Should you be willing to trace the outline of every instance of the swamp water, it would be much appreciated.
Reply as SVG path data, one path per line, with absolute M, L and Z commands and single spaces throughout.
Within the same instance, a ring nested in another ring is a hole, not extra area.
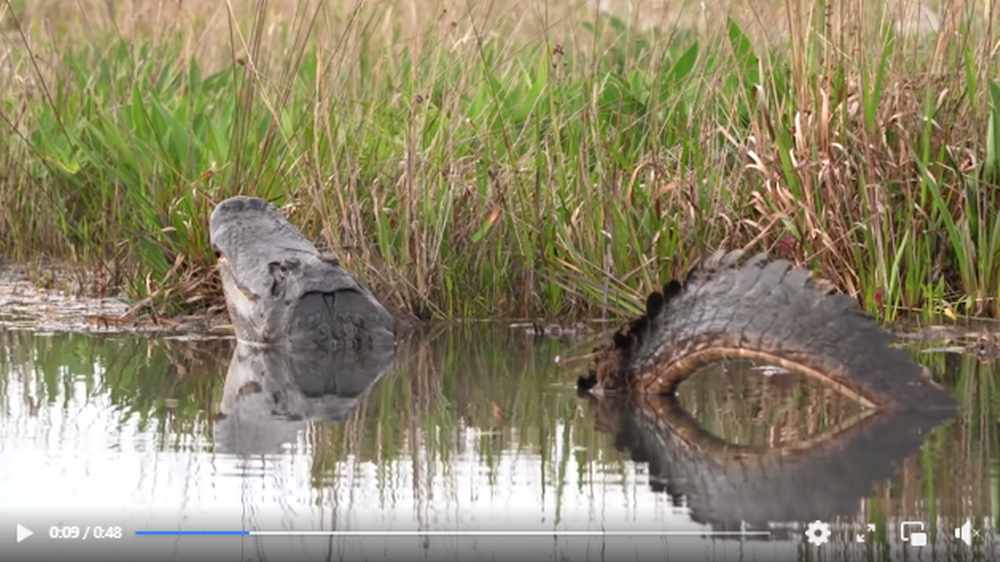
M 227 339 L 161 339 L 129 335 L 43 334 L 0 330 L 0 550 L 22 560 L 197 560 L 388 560 L 529 559 L 554 560 L 993 559 L 999 494 L 997 462 L 997 365 L 961 355 L 914 353 L 959 400 L 962 413 L 949 420 L 870 417 L 851 402 L 795 376 L 740 362 L 708 367 L 682 385 L 677 400 L 597 401 L 577 396 L 573 385 L 580 371 L 558 365 L 555 358 L 587 353 L 587 343 L 529 336 L 515 329 L 484 327 L 447 327 L 401 341 L 396 357 L 317 359 L 338 378 L 299 376 L 319 367 L 268 359 Z M 818 547 L 807 542 L 806 524 L 818 519 L 830 524 L 830 542 Z M 971 522 L 972 546 L 954 537 L 954 529 Z M 175 532 L 251 531 L 250 535 L 181 535 Z M 928 544 L 919 547 L 909 538 L 921 530 L 922 523 Z M 18 526 L 35 534 L 16 543 Z

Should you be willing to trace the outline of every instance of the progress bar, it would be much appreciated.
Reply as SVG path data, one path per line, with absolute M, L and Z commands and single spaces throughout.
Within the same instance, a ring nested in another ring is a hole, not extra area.
M 745 537 L 756 536 L 771 536 L 770 531 L 604 531 L 600 530 L 592 531 L 444 531 L 422 530 L 402 530 L 400 531 L 136 531 L 135 535 L 146 536 L 217 535 L 270 536 L 331 536 L 354 537 L 425 537 L 429 536 L 448 537 L 642 537 L 693 536 L 697 537 L 712 536 L 741 536 Z

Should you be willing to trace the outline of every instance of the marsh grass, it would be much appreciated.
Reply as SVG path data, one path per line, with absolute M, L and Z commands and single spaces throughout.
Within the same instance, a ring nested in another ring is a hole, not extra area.
M 1000 225 L 996 212 L 1000 167 L 1000 108 L 997 3 L 951 0 L 930 7 L 940 16 L 935 32 L 901 26 L 895 3 L 835 2 L 699 3 L 679 2 L 671 10 L 650 2 L 627 12 L 569 0 L 502 3 L 492 1 L 331 3 L 284 0 L 189 3 L 143 0 L 20 3 L 3 1 L 1 57 L 0 242 L 8 255 L 28 260 L 42 253 L 84 261 L 161 313 L 200 310 L 219 301 L 206 220 L 214 203 L 237 192 L 270 198 L 319 245 L 329 247 L 391 307 L 426 317 L 617 315 L 638 311 L 642 296 L 719 246 L 771 252 L 817 271 L 890 321 L 900 313 L 1000 316 Z

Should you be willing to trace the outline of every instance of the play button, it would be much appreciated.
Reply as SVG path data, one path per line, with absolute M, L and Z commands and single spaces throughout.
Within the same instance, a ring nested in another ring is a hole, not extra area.
M 20 543 L 33 535 L 33 531 L 23 526 L 24 525 L 16 524 L 16 542 Z

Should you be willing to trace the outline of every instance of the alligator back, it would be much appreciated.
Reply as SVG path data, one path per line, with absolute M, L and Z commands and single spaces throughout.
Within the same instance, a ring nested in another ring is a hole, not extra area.
M 589 377 L 579 380 L 579 387 L 595 393 L 625 391 L 671 395 L 679 384 L 704 364 L 726 359 L 749 359 L 779 366 L 816 378 L 870 407 L 955 408 L 954 399 L 931 381 L 922 367 L 911 361 L 905 351 L 889 347 L 894 336 L 878 327 L 850 296 L 835 294 L 833 286 L 784 260 L 771 261 L 763 253 L 744 261 L 742 251 L 718 252 L 691 270 L 683 283 L 673 280 L 648 297 L 645 314 L 617 332 L 610 343 L 596 350 Z

